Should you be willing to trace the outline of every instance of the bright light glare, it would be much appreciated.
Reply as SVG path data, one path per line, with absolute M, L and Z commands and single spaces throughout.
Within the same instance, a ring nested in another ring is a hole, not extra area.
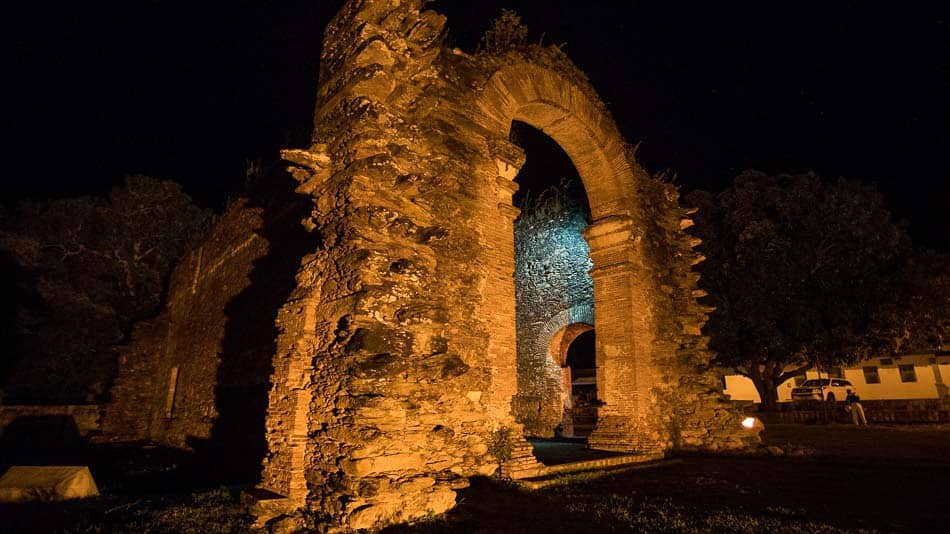
M 742 426 L 745 428 L 750 429 L 754 427 L 756 421 L 754 417 L 746 417 L 742 422 Z

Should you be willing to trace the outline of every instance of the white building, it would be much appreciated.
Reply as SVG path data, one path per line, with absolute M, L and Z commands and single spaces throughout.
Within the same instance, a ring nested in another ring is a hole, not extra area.
M 947 396 L 950 383 L 950 351 L 939 351 L 927 354 L 911 354 L 898 357 L 876 357 L 860 362 L 854 366 L 821 371 L 821 377 L 831 376 L 847 379 L 853 384 L 862 400 L 942 398 Z M 734 400 L 749 400 L 760 402 L 758 393 L 750 378 L 739 375 L 724 375 L 725 391 Z M 791 402 L 791 389 L 806 379 L 818 378 L 818 373 L 814 370 L 809 370 L 804 375 L 790 379 L 778 386 L 778 402 Z

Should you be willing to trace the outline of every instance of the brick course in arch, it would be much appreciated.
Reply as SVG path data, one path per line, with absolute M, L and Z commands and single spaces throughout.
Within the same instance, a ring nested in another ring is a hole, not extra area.
M 583 333 L 594 329 L 592 308 L 588 306 L 577 306 L 561 313 L 549 320 L 541 330 L 542 334 L 539 337 L 537 350 L 546 350 L 550 360 L 560 367 L 566 366 L 567 350 L 576 337 Z M 546 337 L 549 343 L 542 343 Z

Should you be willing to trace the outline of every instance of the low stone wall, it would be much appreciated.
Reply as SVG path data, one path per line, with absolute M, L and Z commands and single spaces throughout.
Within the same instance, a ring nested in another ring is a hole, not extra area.
M 58 421 L 67 426 L 71 420 L 80 437 L 86 438 L 90 433 L 100 431 L 100 426 L 102 409 L 100 405 L 9 405 L 0 407 L 0 436 L 15 425 L 24 424 L 24 421 Z
M 873 400 L 861 401 L 868 423 L 943 423 L 950 422 L 950 398 L 939 399 Z M 843 402 L 829 404 L 819 401 L 779 404 L 777 413 L 758 413 L 765 424 L 774 423 L 825 423 L 830 422 L 851 423 L 851 416 Z

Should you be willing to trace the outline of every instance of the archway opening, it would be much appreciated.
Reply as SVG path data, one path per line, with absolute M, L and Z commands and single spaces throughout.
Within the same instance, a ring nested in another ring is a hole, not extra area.
M 572 207 L 582 214 L 588 224 L 591 220 L 591 210 L 586 189 L 572 160 L 562 147 L 551 137 L 542 131 L 525 122 L 513 120 L 509 134 L 510 140 L 524 150 L 526 158 L 515 179 L 519 186 L 512 199 L 514 205 L 525 211 L 546 192 L 554 188 L 563 193 L 564 199 L 576 205 Z M 522 212 L 522 217 L 529 215 Z
M 498 206 L 498 222 L 507 228 L 517 213 L 495 199 L 510 199 L 518 184 L 527 190 L 525 177 L 515 180 L 515 169 L 532 164 L 531 146 L 525 153 L 516 149 L 527 146 L 516 137 L 502 140 L 519 121 L 543 131 L 569 158 L 582 181 L 592 221 L 582 235 L 589 249 L 597 331 L 596 352 L 598 414 L 596 427 L 587 439 L 590 448 L 611 451 L 655 451 L 665 445 L 654 437 L 667 431 L 651 413 L 658 401 L 652 390 L 661 373 L 656 365 L 660 353 L 667 357 L 671 348 L 658 342 L 653 302 L 665 298 L 657 289 L 651 258 L 644 254 L 655 242 L 642 218 L 650 216 L 640 197 L 647 174 L 640 168 L 602 102 L 582 78 L 573 76 L 567 71 L 527 61 L 504 62 L 476 97 L 478 112 L 473 118 L 490 133 L 487 147 L 492 158 L 485 160 L 484 173 L 496 173 L 497 195 L 486 197 L 486 208 Z M 492 337 L 490 348 L 497 373 L 493 383 L 500 402 L 496 407 L 522 423 L 529 434 L 531 417 L 537 420 L 547 407 L 538 396 L 532 399 L 522 387 L 524 332 L 509 327 L 511 314 L 507 309 L 503 320 L 491 324 L 498 334 Z M 499 294 L 510 295 L 506 279 L 517 266 L 502 260 L 493 283 Z M 506 234 L 496 233 L 492 239 L 515 252 L 514 238 L 509 242 Z M 567 311 L 561 325 L 573 322 L 574 311 Z M 540 325 L 551 333 L 554 321 Z M 515 320 L 521 327 L 523 317 Z
M 570 420 L 570 429 L 565 424 L 564 435 L 570 437 L 580 437 L 589 435 L 596 425 L 597 413 L 597 403 L 595 348 L 595 331 L 590 329 L 577 336 L 569 346 L 567 351 L 565 368 L 569 369 L 570 381 L 570 405 L 565 403 L 564 421 Z
M 588 245 L 582 233 L 590 225 L 590 212 L 586 191 L 570 158 L 552 138 L 527 124 L 516 121 L 512 123 L 511 140 L 525 150 L 526 161 L 515 180 L 521 188 L 513 201 L 522 212 L 514 226 L 517 371 L 518 390 L 512 405 L 516 419 L 524 426 L 526 436 L 544 438 L 575 435 L 570 422 L 572 397 L 570 370 L 565 360 L 568 347 L 577 335 L 593 328 L 593 283 L 589 273 L 592 268 Z M 595 367 L 593 360 L 594 348 L 591 342 L 588 370 Z M 565 327 L 584 324 L 583 329 L 564 332 Z M 596 386 L 591 382 L 592 396 L 596 399 Z

